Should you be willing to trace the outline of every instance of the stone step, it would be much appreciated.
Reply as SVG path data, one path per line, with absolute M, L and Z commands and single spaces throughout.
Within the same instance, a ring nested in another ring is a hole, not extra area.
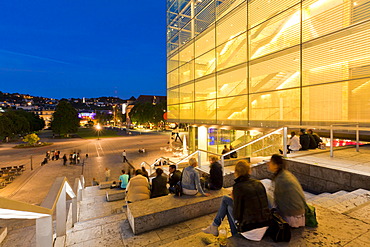
M 341 190 L 341 191 L 336 192 L 328 195 L 328 196 L 316 198 L 312 198 L 314 199 L 310 201 L 314 203 L 315 204 L 320 205 L 326 201 L 328 200 L 332 200 L 341 196 L 344 195 L 348 194 L 349 192 Z
M 185 221 L 209 214 L 217 211 L 220 205 L 223 195 L 227 195 L 229 192 L 223 189 L 218 191 L 210 191 L 211 195 L 207 197 L 201 195 L 189 196 L 184 195 L 180 197 L 177 197 L 173 195 L 164 196 L 141 201 L 139 201 L 127 204 L 127 216 L 131 227 L 134 234 L 138 234 Z
M 320 202 L 320 206 L 324 207 L 325 208 L 329 208 L 334 206 L 335 205 L 340 204 L 345 201 L 348 200 L 352 199 L 356 197 L 360 194 L 363 194 L 368 192 L 367 190 L 359 189 L 354 191 L 353 191 L 343 195 L 336 197 L 331 200 L 325 200 L 327 201 Z
M 172 247 L 176 246 L 187 247 L 195 247 L 193 246 L 200 247 L 209 246 L 209 245 L 213 246 L 214 243 L 217 242 L 217 238 L 210 234 L 206 234 L 202 232 L 195 234 L 176 240 L 160 246 L 163 247 Z
M 331 196 L 333 194 L 329 193 L 322 193 L 317 195 L 316 195 L 307 200 L 308 203 L 315 203 L 315 202 L 320 200 L 321 199 L 325 198 L 325 199 Z
M 368 202 L 370 202 L 370 191 L 365 190 L 361 193 L 354 193 L 353 196 L 331 207 L 328 208 L 330 209 L 337 212 L 342 213 L 346 212 Z M 351 193 L 347 194 L 350 195 Z
M 0 242 L 1 244 L 6 237 L 7 235 L 7 227 L 0 227 Z

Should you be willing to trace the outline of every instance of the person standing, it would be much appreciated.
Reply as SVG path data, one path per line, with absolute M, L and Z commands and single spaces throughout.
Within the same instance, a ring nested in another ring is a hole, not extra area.
M 123 149 L 122 155 L 123 163 L 128 162 L 126 155 L 126 151 L 124 150 Z
M 110 177 L 110 172 L 111 172 L 109 168 L 107 167 L 106 166 L 105 172 L 105 176 L 106 180 L 104 181 L 109 181 Z
M 63 160 L 63 165 L 66 166 L 67 160 L 66 154 L 64 154 L 62 158 Z

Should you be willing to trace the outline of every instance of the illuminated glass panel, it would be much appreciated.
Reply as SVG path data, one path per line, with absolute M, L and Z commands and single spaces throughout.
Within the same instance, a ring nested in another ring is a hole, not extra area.
M 370 44 L 368 41 L 370 38 L 370 22 L 365 22 L 354 27 L 349 30 L 338 32 L 332 35 L 309 42 L 303 46 L 303 85 L 311 85 L 330 82 L 341 81 L 350 79 L 350 71 L 354 68 L 370 65 Z
M 194 83 L 186 84 L 188 85 L 184 85 L 180 87 L 180 101 L 181 103 L 188 102 L 193 102 L 194 100 Z
M 230 123 L 231 122 L 240 120 L 244 120 L 248 119 L 248 98 L 247 94 L 242 96 L 238 96 L 218 99 L 217 102 L 217 115 L 218 123 L 222 124 L 226 122 Z
M 244 33 L 228 41 L 222 45 L 217 48 L 217 70 L 221 70 L 230 67 L 247 61 L 247 43 L 246 34 Z
M 169 72 L 175 69 L 179 66 L 179 54 L 177 53 L 167 59 L 167 72 Z
M 297 7 L 295 7 L 267 21 L 260 25 L 255 27 L 249 31 L 250 47 L 250 59 L 254 59 L 265 55 L 274 52 L 299 44 L 300 40 L 300 9 Z
M 196 100 L 200 100 L 211 99 L 216 98 L 216 80 L 215 75 L 211 75 L 211 76 L 205 78 L 201 80 L 197 80 L 195 83 L 195 89 L 196 87 L 195 96 Z
M 188 121 L 193 122 L 194 120 L 194 104 L 192 103 L 189 103 L 185 104 L 181 104 L 180 107 L 180 117 L 182 121 Z
M 180 120 L 179 111 L 179 105 L 168 105 L 167 108 L 167 115 L 168 119 L 175 121 L 179 121 Z
M 193 62 L 189 62 L 180 67 L 179 78 L 179 83 L 182 84 L 188 82 L 192 80 L 194 80 L 194 66 Z
M 257 60 L 251 64 L 250 69 L 250 93 L 282 89 L 296 87 L 300 86 L 300 56 L 299 47 L 295 47 L 281 52 L 270 55 L 268 59 L 264 59 L 260 62 Z
M 195 59 L 195 78 L 198 78 L 212 73 L 215 72 L 216 66 L 216 62 L 215 51 L 213 50 Z
M 179 88 L 175 87 L 177 88 L 172 88 L 167 90 L 167 94 L 168 98 L 167 103 L 170 104 L 178 104 L 179 102 Z
M 248 7 L 249 21 L 249 27 L 253 27 L 269 19 L 286 10 L 294 5 L 298 4 L 301 1 L 297 0 L 259 0 L 257 1 L 248 1 L 250 2 Z M 289 10 L 290 13 L 294 12 L 296 11 Z
M 217 22 L 216 29 L 217 37 L 216 35 L 217 45 L 223 44 L 223 43 L 236 37 L 246 31 L 247 22 L 247 18 L 246 5 L 241 5 L 235 12 L 235 10 L 222 18 L 221 20 Z
M 237 95 L 246 94 L 248 93 L 247 80 L 247 70 L 246 66 L 244 66 L 238 69 L 229 71 L 225 71 L 226 73 L 217 74 L 217 97 L 225 97 Z
M 206 124 L 214 124 L 216 121 L 216 100 L 206 100 L 208 101 L 203 101 L 195 102 L 195 123 Z
M 289 90 L 276 91 L 267 93 L 255 94 L 250 95 L 250 120 L 257 120 L 262 122 L 267 121 L 299 121 L 300 117 L 300 89 L 293 89 Z
M 180 50 L 179 55 L 180 65 L 182 65 L 194 59 L 194 46 L 192 42 L 191 43 L 189 42 L 184 48 Z
M 177 69 L 167 74 L 167 88 L 174 87 L 172 86 L 177 86 L 179 82 L 179 80 L 178 69 Z

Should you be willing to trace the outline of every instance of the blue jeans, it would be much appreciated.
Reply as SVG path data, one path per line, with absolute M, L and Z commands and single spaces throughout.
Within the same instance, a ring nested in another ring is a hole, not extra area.
M 221 225 L 223 219 L 227 216 L 231 231 L 232 235 L 236 235 L 238 233 L 237 230 L 234 219 L 233 214 L 233 202 L 232 198 L 227 196 L 223 196 L 221 204 L 217 214 L 215 218 L 214 219 L 213 225 L 217 226 L 217 227 Z

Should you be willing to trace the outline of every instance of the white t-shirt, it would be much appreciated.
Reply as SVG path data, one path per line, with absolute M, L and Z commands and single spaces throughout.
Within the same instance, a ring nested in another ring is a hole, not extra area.
M 126 156 L 126 152 L 122 152 L 122 156 Z

